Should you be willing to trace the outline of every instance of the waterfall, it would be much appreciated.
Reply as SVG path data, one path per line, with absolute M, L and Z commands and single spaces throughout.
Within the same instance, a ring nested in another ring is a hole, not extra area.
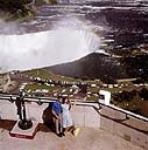
M 10 70 L 23 70 L 35 68 L 39 68 L 67 62 L 73 61 L 93 52 L 99 48 L 99 42 L 100 42 L 99 38 L 95 34 L 88 31 L 62 28 L 60 29 L 55 29 L 50 31 L 27 34 L 21 35 L 0 35 L 0 68 L 7 71 Z

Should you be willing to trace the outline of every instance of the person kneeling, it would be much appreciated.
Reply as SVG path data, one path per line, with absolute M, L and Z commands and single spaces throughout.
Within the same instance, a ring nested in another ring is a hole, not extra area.
M 63 132 L 63 125 L 62 114 L 63 112 L 62 107 L 60 101 L 56 100 L 58 101 L 53 102 L 52 107 L 53 123 L 54 121 L 56 133 L 59 137 L 62 137 L 64 135 Z

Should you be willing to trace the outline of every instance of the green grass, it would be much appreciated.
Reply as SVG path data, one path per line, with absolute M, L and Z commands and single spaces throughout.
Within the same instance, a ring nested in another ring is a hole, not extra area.
M 48 71 L 44 69 L 36 69 L 32 70 L 23 72 L 24 74 L 32 77 L 39 77 L 43 80 L 47 80 L 52 79 L 54 75 Z
M 88 101 L 97 102 L 99 97 L 97 96 L 91 96 L 86 98 L 88 99 L 85 101 Z
M 60 81 L 75 82 L 82 82 L 82 80 L 81 79 L 77 79 L 70 77 L 68 77 L 60 75 L 54 74 L 51 72 L 45 69 L 36 69 L 32 70 L 23 72 L 24 74 L 32 77 L 39 77 L 43 80 L 51 80 Z
M 30 93 L 31 93 L 35 92 L 38 88 L 38 90 L 43 90 L 44 89 L 48 90 L 48 93 L 53 93 L 64 94 L 69 95 L 70 93 L 69 88 L 65 88 L 58 86 L 53 87 L 45 85 L 46 84 L 35 83 L 31 83 L 26 85 L 24 90 L 27 92 L 29 89 Z M 62 93 L 63 90 L 64 90 L 66 91 Z
M 96 87 L 97 88 L 91 87 L 93 88 L 89 88 L 88 87 L 87 92 L 95 93 L 98 93 L 100 89 Z
M 123 90 L 124 89 L 114 88 L 100 88 L 103 90 L 110 91 L 108 92 L 114 93 L 118 93 L 118 92 Z
M 25 91 L 31 90 L 30 91 L 32 92 L 38 89 L 41 89 L 39 90 L 45 89 L 49 91 L 50 92 L 54 91 L 52 90 L 56 90 L 59 88 L 55 87 L 50 87 L 44 84 L 34 83 L 29 83 L 31 84 L 27 84 L 25 87 Z
M 70 77 L 64 76 L 59 75 L 60 78 L 58 79 L 61 81 L 74 82 L 83 82 L 81 81 L 83 80 Z

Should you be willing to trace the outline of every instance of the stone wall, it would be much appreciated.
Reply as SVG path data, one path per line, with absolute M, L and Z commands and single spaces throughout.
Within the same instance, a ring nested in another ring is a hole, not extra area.
M 100 115 L 100 128 L 107 131 L 119 136 L 130 142 L 131 142 L 145 149 L 147 149 L 148 145 L 148 122 L 143 121 L 135 118 L 133 117 L 126 117 L 126 115 L 121 112 L 105 107 L 101 107 L 103 108 L 99 111 Z

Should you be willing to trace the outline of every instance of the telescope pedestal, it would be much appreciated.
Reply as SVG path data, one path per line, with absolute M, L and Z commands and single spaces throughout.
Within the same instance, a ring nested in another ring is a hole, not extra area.
M 22 130 L 21 127 L 20 129 L 18 124 L 19 122 L 20 121 L 16 122 L 15 126 L 13 128 L 9 133 L 12 137 L 23 138 L 29 139 L 33 139 L 37 131 L 38 122 L 32 121 L 33 124 L 31 128 L 26 130 Z

